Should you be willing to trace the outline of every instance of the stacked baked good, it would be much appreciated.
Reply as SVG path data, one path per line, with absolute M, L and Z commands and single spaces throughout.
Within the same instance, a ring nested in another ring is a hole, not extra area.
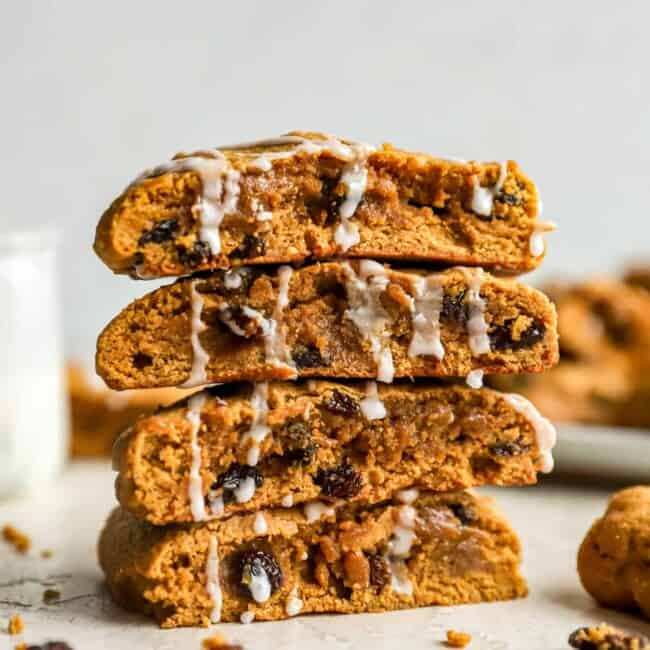
M 514 274 L 537 267 L 545 250 L 537 189 L 514 162 L 485 164 L 440 159 L 383 146 L 379 149 L 314 133 L 296 133 L 275 139 L 183 155 L 138 177 L 108 209 L 98 226 L 95 249 L 112 270 L 142 278 L 185 276 L 133 302 L 107 326 L 99 338 L 96 362 L 99 375 L 114 389 L 212 385 L 185 400 L 138 421 L 119 438 L 114 450 L 119 508 L 111 515 L 100 540 L 100 559 L 114 598 L 123 605 L 151 614 L 164 626 L 275 619 L 311 612 L 358 612 L 504 599 L 526 595 L 517 536 L 489 500 L 466 490 L 473 486 L 534 484 L 538 472 L 551 470 L 554 429 L 525 399 L 481 387 L 483 373 L 541 372 L 558 360 L 555 308 L 542 293 L 488 271 Z

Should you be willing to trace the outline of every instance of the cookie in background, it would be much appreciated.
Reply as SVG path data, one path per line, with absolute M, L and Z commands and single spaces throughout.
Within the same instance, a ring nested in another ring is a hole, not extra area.
M 193 391 L 169 388 L 142 390 L 115 391 L 107 388 L 99 378 L 85 369 L 82 363 L 69 361 L 66 368 L 67 387 L 70 411 L 70 453 L 72 457 L 109 457 L 116 437 L 142 415 L 150 413 L 162 406 L 167 405 L 190 394 Z

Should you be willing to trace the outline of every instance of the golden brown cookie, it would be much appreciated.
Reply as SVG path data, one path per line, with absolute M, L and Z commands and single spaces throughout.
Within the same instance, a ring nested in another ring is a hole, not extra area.
M 68 394 L 70 411 L 70 450 L 73 457 L 101 457 L 109 456 L 114 442 L 118 435 L 134 422 L 139 416 L 150 413 L 160 406 L 169 404 L 180 399 L 192 391 L 185 391 L 173 388 L 164 388 L 145 391 L 127 391 L 119 392 L 92 384 L 80 365 L 69 363 L 67 369 Z
M 114 389 L 203 384 L 244 380 L 257 381 L 310 376 L 368 378 L 389 382 L 394 377 L 441 376 L 466 376 L 473 370 L 488 373 L 539 372 L 557 362 L 556 312 L 544 294 L 514 281 L 496 278 L 480 270 L 457 267 L 437 273 L 391 270 L 375 262 L 366 260 L 359 262 L 334 262 L 307 266 L 293 271 L 287 265 L 272 271 L 254 267 L 182 279 L 136 300 L 112 321 L 99 336 L 96 361 L 98 374 Z
M 646 264 L 639 264 L 629 267 L 624 275 L 624 281 L 633 286 L 641 288 L 650 291 L 650 265 Z
M 461 492 L 441 494 L 423 492 L 412 503 L 384 503 L 365 508 L 350 504 L 333 510 L 318 508 L 268 510 L 188 527 L 154 527 L 119 509 L 110 516 L 99 542 L 99 557 L 112 596 L 121 606 L 153 616 L 163 627 L 208 625 L 210 621 L 273 620 L 309 613 L 347 613 L 381 611 L 429 605 L 447 605 L 524 597 L 528 589 L 519 571 L 520 545 L 516 535 L 488 499 Z
M 530 404 L 515 395 L 502 395 L 489 389 L 477 390 L 461 385 L 449 385 L 400 383 L 391 385 L 316 381 L 215 387 L 139 421 L 121 437 L 114 450 L 114 467 L 119 470 L 115 490 L 122 507 L 156 525 L 203 520 L 285 504 L 289 506 L 315 500 L 373 503 L 387 499 L 397 490 L 413 485 L 439 492 L 485 484 L 504 485 L 535 483 L 537 472 L 552 469 L 551 449 L 556 439 L 553 427 Z
M 96 234 L 95 251 L 113 271 L 145 278 L 182 275 L 201 270 L 232 267 L 243 264 L 300 263 L 308 259 L 327 259 L 338 256 L 410 260 L 481 266 L 515 272 L 531 270 L 540 263 L 544 253 L 542 233 L 553 225 L 539 220 L 540 204 L 537 189 L 514 162 L 482 163 L 440 159 L 425 154 L 402 151 L 386 145 L 376 150 L 370 146 L 313 133 L 295 133 L 269 140 L 178 155 L 174 160 L 144 173 L 117 198 L 101 218 Z
M 650 617 L 650 486 L 637 486 L 620 491 L 612 496 L 603 517 L 595 521 L 581 545 L 578 555 L 578 571 L 584 588 L 602 605 L 619 609 L 640 609 L 646 617 Z

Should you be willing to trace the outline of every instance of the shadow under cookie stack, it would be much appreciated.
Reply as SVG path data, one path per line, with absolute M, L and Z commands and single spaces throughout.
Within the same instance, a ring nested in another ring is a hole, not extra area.
M 543 232 L 552 226 L 539 220 L 540 204 L 536 187 L 515 164 L 453 161 L 309 133 L 297 133 L 270 140 L 183 155 L 138 177 L 104 213 L 97 230 L 95 250 L 112 271 L 144 279 L 183 276 L 133 302 L 107 326 L 98 339 L 96 370 L 111 388 L 205 387 L 185 400 L 136 421 L 114 445 L 118 507 L 110 516 L 100 539 L 99 555 L 112 595 L 119 604 L 151 615 L 164 627 L 285 618 L 303 613 L 352 613 L 509 599 L 526 595 L 517 536 L 489 499 L 466 490 L 477 485 L 529 485 L 552 466 L 553 428 L 525 398 L 481 387 L 483 374 L 541 372 L 558 361 L 555 309 L 542 293 L 489 271 L 513 275 L 535 268 L 544 256 Z

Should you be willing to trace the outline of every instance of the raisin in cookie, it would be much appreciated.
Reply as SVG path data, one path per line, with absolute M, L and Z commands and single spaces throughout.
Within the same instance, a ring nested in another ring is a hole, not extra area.
M 389 385 L 314 381 L 220 386 L 198 393 L 187 400 L 138 421 L 120 438 L 114 449 L 114 467 L 119 470 L 115 489 L 122 507 L 156 525 L 206 520 L 283 504 L 290 506 L 310 501 L 375 503 L 390 497 L 395 491 L 413 485 L 432 490 L 445 491 L 485 484 L 511 485 L 535 483 L 537 472 L 552 469 L 551 449 L 555 441 L 555 430 L 529 402 L 516 395 L 503 395 L 489 389 L 475 390 L 466 386 L 404 383 Z
M 541 262 L 544 252 L 542 233 L 553 225 L 539 220 L 540 204 L 537 189 L 514 162 L 481 163 L 439 159 L 425 154 L 402 151 L 386 145 L 378 149 L 362 144 L 313 133 L 295 133 L 269 140 L 179 155 L 171 161 L 142 174 L 118 197 L 99 220 L 94 250 L 113 271 L 145 278 L 183 275 L 196 271 L 237 266 L 243 264 L 294 263 L 337 256 L 408 260 L 483 266 L 513 272 L 532 270 Z
M 475 370 L 490 373 L 539 372 L 557 362 L 558 350 L 555 309 L 543 293 L 513 281 L 494 277 L 478 269 L 456 267 L 437 273 L 392 270 L 373 261 L 335 262 L 307 266 L 294 271 L 288 266 L 266 271 L 257 266 L 183 279 L 136 300 L 112 321 L 99 336 L 96 360 L 98 373 L 112 389 L 170 386 L 183 383 L 187 386 L 244 380 L 255 381 L 317 376 L 379 379 L 388 383 L 395 377 L 440 376 L 464 376 Z
M 520 572 L 520 543 L 513 530 L 487 499 L 463 492 L 441 493 L 422 492 L 407 503 L 381 503 L 366 508 L 353 504 L 329 509 L 313 503 L 303 509 L 275 509 L 187 527 L 154 527 L 117 508 L 110 516 L 99 540 L 99 558 L 113 598 L 122 606 L 154 617 L 162 627 L 202 625 L 220 621 L 278 620 L 299 614 L 373 612 L 432 605 L 447 605 L 508 599 L 525 596 L 528 590 Z
M 650 487 L 639 486 L 623 490 L 613 495 L 609 502 L 604 516 L 594 523 L 583 541 L 578 554 L 578 571 L 584 588 L 602 605 L 622 609 L 640 609 L 646 617 L 650 617 Z

